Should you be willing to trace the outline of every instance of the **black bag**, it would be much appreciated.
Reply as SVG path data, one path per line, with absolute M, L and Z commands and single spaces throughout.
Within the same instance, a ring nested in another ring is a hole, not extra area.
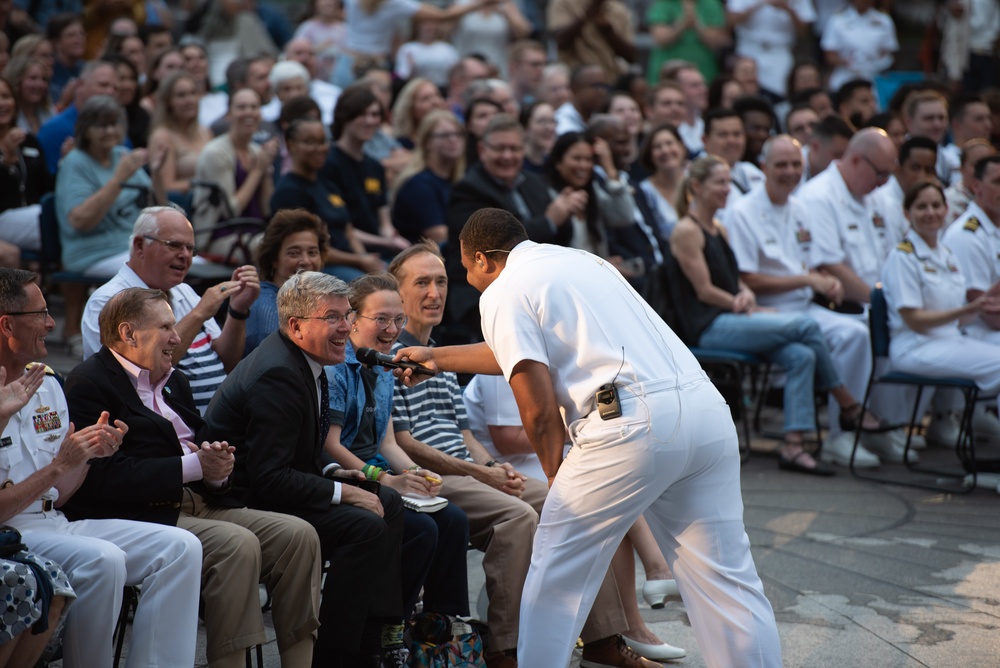
M 7 525 L 0 525 L 0 558 L 9 558 L 17 553 L 27 549 L 22 540 L 22 536 L 18 530 Z

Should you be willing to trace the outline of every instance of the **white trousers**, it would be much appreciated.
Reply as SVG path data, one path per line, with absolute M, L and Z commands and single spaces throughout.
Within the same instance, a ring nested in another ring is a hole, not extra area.
M 863 399 L 871 370 L 872 360 L 868 326 L 865 320 L 856 317 L 835 312 L 816 304 L 811 304 L 806 313 L 816 321 L 829 348 L 832 361 L 843 384 L 860 403 Z M 834 435 L 841 431 L 839 424 L 840 404 L 830 396 L 828 404 L 829 434 Z
M 781 651 L 774 616 L 755 568 L 743 522 L 737 434 L 726 403 L 701 371 L 683 377 L 621 388 L 622 417 L 605 423 L 595 413 L 570 425 L 572 447 L 549 491 L 535 536 L 531 562 L 521 600 L 518 658 L 520 668 L 552 668 L 566 665 L 612 557 L 625 533 L 643 512 L 678 583 L 698 644 L 708 667 L 781 666 Z
M 996 342 L 989 340 L 980 340 L 971 336 L 957 336 L 931 340 L 907 351 L 904 356 L 891 358 L 892 368 L 899 371 L 934 376 L 948 376 L 972 379 L 986 395 L 997 394 L 1000 389 L 1000 336 L 995 337 Z M 1000 408 L 1000 398 L 998 398 L 998 408 Z
M 119 616 L 124 585 L 141 585 L 142 590 L 134 620 L 126 668 L 189 668 L 194 664 L 202 563 L 201 544 L 194 535 L 182 529 L 150 523 L 114 519 L 69 521 L 58 511 L 21 514 L 9 522 L 22 532 L 25 543 L 30 549 L 59 563 L 67 574 L 78 597 L 67 616 L 64 638 L 64 665 L 68 668 L 87 668 L 113 665 L 113 631 Z
M 26 250 L 39 251 L 41 246 L 39 217 L 42 209 L 38 203 L 24 207 L 9 209 L 0 214 L 0 239 L 6 241 Z

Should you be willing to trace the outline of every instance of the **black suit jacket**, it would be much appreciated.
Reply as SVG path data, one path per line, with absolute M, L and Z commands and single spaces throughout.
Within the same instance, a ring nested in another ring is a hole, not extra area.
M 279 331 L 271 334 L 231 372 L 216 393 L 206 412 L 209 436 L 215 440 L 227 440 L 235 449 L 236 462 L 232 495 L 251 507 L 301 516 L 311 511 L 324 512 L 329 510 L 335 490 L 335 482 L 322 477 L 323 451 L 319 436 L 318 396 L 315 378 L 301 350 Z
M 463 179 L 454 185 L 449 201 L 447 216 L 449 235 L 446 258 L 449 286 L 446 313 L 450 326 L 461 329 L 468 328 L 481 339 L 478 305 L 479 293 L 467 283 L 465 270 L 462 266 L 459 235 L 468 218 L 480 208 L 499 208 L 509 211 L 521 221 L 533 242 L 567 245 L 572 237 L 572 225 L 564 225 L 554 230 L 552 223 L 545 217 L 545 212 L 552 200 L 548 187 L 542 179 L 533 174 L 522 171 L 523 181 L 515 187 L 531 214 L 526 217 L 520 213 L 510 190 L 502 186 L 486 172 L 480 162 L 468 169 Z
M 183 488 L 181 457 L 183 452 L 172 424 L 142 403 L 126 372 L 108 348 L 102 347 L 97 353 L 76 367 L 65 380 L 65 392 L 72 421 L 80 428 L 94 424 L 104 409 L 108 411 L 112 422 L 119 419 L 125 422 L 129 429 L 118 452 L 113 456 L 94 460 L 83 483 L 64 508 L 69 518 L 120 518 L 176 525 Z M 206 437 L 206 426 L 195 406 L 189 383 L 183 373 L 175 371 L 168 380 L 163 393 L 165 400 L 195 434 L 193 441 L 200 444 Z M 192 483 L 192 487 L 211 500 L 231 505 L 225 494 L 226 488 L 212 492 L 200 483 Z

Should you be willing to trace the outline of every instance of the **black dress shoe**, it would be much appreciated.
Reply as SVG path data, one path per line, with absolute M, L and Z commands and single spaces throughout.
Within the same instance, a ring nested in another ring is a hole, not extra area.
M 815 461 L 815 466 L 811 467 L 802 464 L 799 460 L 802 456 L 808 454 L 803 450 L 788 459 L 783 455 L 779 455 L 778 462 L 779 469 L 788 471 L 808 474 L 826 477 L 835 475 L 835 471 L 831 468 L 818 461 Z

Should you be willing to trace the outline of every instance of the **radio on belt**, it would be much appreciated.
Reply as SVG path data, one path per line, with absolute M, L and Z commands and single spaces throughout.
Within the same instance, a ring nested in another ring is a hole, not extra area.
M 599 414 L 602 420 L 610 420 L 621 416 L 622 414 L 617 387 L 612 382 L 601 386 L 595 394 L 596 403 L 597 403 Z

